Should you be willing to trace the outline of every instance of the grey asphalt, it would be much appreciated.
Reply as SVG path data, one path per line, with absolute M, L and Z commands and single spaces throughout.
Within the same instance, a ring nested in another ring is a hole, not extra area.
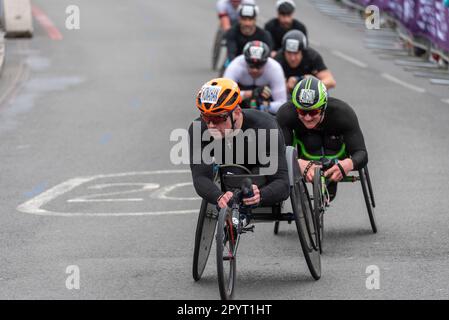
M 192 182 L 188 172 L 153 172 L 163 170 L 186 170 L 189 166 L 172 164 L 169 157 L 172 146 L 170 135 L 174 129 L 187 127 L 197 115 L 193 99 L 200 86 L 216 74 L 210 70 L 210 50 L 217 23 L 213 1 L 110 1 L 64 0 L 51 2 L 35 0 L 63 34 L 63 41 L 52 41 L 36 21 L 34 39 L 9 39 L 5 66 L 0 82 L 0 177 L 0 299 L 219 299 L 213 253 L 201 282 L 194 283 L 191 273 L 194 234 L 197 214 L 189 211 L 199 208 L 199 200 L 179 200 L 154 196 L 154 190 L 124 193 L 151 183 L 176 188 L 164 195 L 187 198 L 196 197 L 192 187 L 178 184 Z M 449 203 L 447 192 L 449 147 L 448 138 L 449 105 L 441 100 L 449 98 L 447 87 L 430 85 L 426 79 L 414 77 L 389 60 L 380 60 L 374 51 L 364 48 L 365 29 L 351 26 L 323 14 L 309 1 L 298 1 L 297 17 L 307 25 L 313 46 L 320 51 L 337 81 L 337 88 L 330 93 L 348 102 L 357 111 L 369 151 L 369 162 L 377 204 L 375 211 L 380 233 L 372 234 L 359 185 L 342 185 L 325 218 L 325 246 L 322 258 L 322 278 L 317 282 L 311 278 L 302 255 L 294 225 L 281 224 L 279 236 L 273 236 L 272 224 L 257 224 L 255 233 L 245 236 L 240 246 L 236 299 L 449 299 Z M 81 9 L 81 30 L 65 30 L 66 6 L 76 4 Z M 80 271 L 80 290 L 66 289 L 66 267 L 77 265 Z M 380 270 L 380 290 L 368 290 L 366 268 L 373 264 Z M 263 21 L 274 14 L 273 1 L 259 0 Z M 117 193 L 95 198 L 138 198 L 142 201 L 90 201 L 95 193 Z M 351 56 L 368 65 L 365 69 L 337 56 L 335 51 Z M 425 90 L 419 92 L 390 81 L 383 73 Z M 67 182 L 75 187 L 57 195 L 54 187 Z M 48 195 L 41 207 L 28 201 Z M 19 210 L 22 204 L 31 211 Z M 91 177 L 82 182 L 79 177 Z

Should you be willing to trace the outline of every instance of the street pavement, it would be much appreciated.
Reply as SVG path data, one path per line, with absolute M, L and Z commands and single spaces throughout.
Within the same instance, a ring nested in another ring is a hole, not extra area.
M 170 162 L 170 152 L 175 143 L 169 138 L 174 129 L 185 129 L 198 114 L 194 102 L 195 95 L 202 84 L 217 75 L 210 68 L 211 45 L 218 24 L 213 1 L 185 1 L 35 0 L 35 4 L 48 16 L 62 35 L 62 40 L 52 40 L 45 29 L 35 21 L 35 36 L 31 39 L 8 39 L 6 61 L 0 81 L 0 271 L 0 299 L 219 299 L 213 251 L 201 282 L 194 282 L 191 275 L 194 234 L 200 201 L 193 190 L 188 165 Z M 277 236 L 273 235 L 273 223 L 257 224 L 255 234 L 245 235 L 240 245 L 235 299 L 449 299 L 449 200 L 446 192 L 449 175 L 449 127 L 449 90 L 443 86 L 432 86 L 426 79 L 414 77 L 389 60 L 381 60 L 375 52 L 364 47 L 365 29 L 345 24 L 320 12 L 310 1 L 298 1 L 297 17 L 307 25 L 312 46 L 321 53 L 337 81 L 337 88 L 329 93 L 349 103 L 357 112 L 369 152 L 369 166 L 377 204 L 375 210 L 379 231 L 376 235 L 371 232 L 360 186 L 356 184 L 339 185 L 338 195 L 325 216 L 325 237 L 321 279 L 314 282 L 305 264 L 294 225 L 283 223 Z M 68 30 L 65 26 L 68 5 L 80 6 L 80 30 Z M 67 266 L 78 266 L 81 288 L 69 290 L 66 286 Z M 377 266 L 380 276 L 380 289 L 368 290 L 366 284 L 370 266 Z M 275 13 L 273 1 L 259 0 L 262 24 Z

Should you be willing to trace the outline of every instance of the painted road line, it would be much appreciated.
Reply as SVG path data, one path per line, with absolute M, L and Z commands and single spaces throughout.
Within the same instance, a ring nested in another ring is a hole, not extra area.
M 449 104 L 449 99 L 443 99 L 441 100 L 444 104 L 445 103 Z
M 415 86 L 405 82 L 391 75 L 386 73 L 382 73 L 381 76 L 386 79 L 390 81 L 400 85 L 404 87 L 417 92 L 422 93 L 426 92 L 426 90 L 420 87 Z
M 60 32 L 54 24 L 46 14 L 39 8 L 35 5 L 32 5 L 32 13 L 33 15 L 36 19 L 46 31 L 49 37 L 53 40 L 62 40 L 63 38 L 62 34 Z
M 138 201 L 143 201 L 143 198 L 110 198 L 112 196 L 122 196 L 128 194 L 132 194 L 138 192 L 153 190 L 158 189 L 161 185 L 154 183 L 110 183 L 106 184 L 100 184 L 88 187 L 88 189 L 100 190 L 108 188 L 127 187 L 131 186 L 134 187 L 138 186 L 140 188 L 124 191 L 103 193 L 99 194 L 90 194 L 90 195 L 73 199 L 67 200 L 68 203 L 83 202 L 115 202 Z M 102 198 L 107 196 L 108 198 Z
M 82 185 L 99 179 L 118 178 L 122 177 L 162 175 L 166 174 L 170 175 L 181 174 L 190 174 L 191 170 L 156 170 L 158 171 L 129 172 L 114 174 L 104 174 L 92 176 L 72 178 L 47 190 L 42 193 L 18 206 L 17 211 L 35 215 L 48 216 L 73 217 L 84 217 L 93 216 L 98 217 L 117 216 L 150 216 L 187 214 L 198 213 L 199 209 L 179 210 L 154 211 L 142 212 L 62 212 L 46 210 L 43 206 L 63 195 Z M 174 200 L 166 194 L 179 187 L 191 185 L 190 181 L 189 183 L 174 184 L 171 188 L 165 188 L 159 195 L 160 199 Z M 100 189 L 113 184 L 102 184 L 90 189 Z M 152 184 L 146 183 L 150 189 Z M 131 183 L 119 183 L 122 184 L 131 185 Z M 192 197 L 187 200 L 194 200 Z M 128 190 L 128 193 L 133 191 Z
M 363 68 L 367 68 L 369 66 L 355 58 L 345 54 L 337 50 L 332 50 L 332 53 L 336 56 L 359 67 Z

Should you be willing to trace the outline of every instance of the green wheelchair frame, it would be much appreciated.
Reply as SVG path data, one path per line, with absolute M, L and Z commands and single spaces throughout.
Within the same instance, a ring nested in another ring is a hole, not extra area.
M 324 227 L 323 215 L 326 207 L 324 200 L 327 192 L 326 183 L 326 179 L 323 174 L 321 168 L 316 168 L 315 174 L 315 178 L 313 182 L 313 197 L 315 218 L 317 221 L 319 233 L 320 245 L 320 252 L 322 252 L 323 229 Z M 373 233 L 377 233 L 377 227 L 374 215 L 373 208 L 375 208 L 375 202 L 368 166 L 359 169 L 356 174 L 347 175 L 341 182 L 353 182 L 360 181 L 365 202 L 371 226 Z M 308 153 L 302 141 L 298 139 L 295 132 L 293 139 L 293 145 L 297 150 L 298 158 L 311 161 L 320 161 L 323 157 Z M 346 150 L 346 146 L 343 142 L 341 149 L 336 154 L 326 155 L 324 157 L 331 160 L 335 159 L 342 160 L 348 157 Z M 280 221 L 275 221 L 274 234 L 278 234 Z

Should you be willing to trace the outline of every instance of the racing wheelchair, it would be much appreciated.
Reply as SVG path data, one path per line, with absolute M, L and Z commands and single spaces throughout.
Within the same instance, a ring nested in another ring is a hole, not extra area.
M 222 191 L 232 191 L 234 195 L 227 208 L 220 209 L 204 200 L 201 205 L 196 229 L 193 262 L 193 277 L 195 281 L 200 280 L 207 263 L 215 234 L 216 244 L 216 256 L 218 280 L 220 295 L 223 300 L 228 300 L 233 298 L 236 278 L 237 254 L 239 243 L 242 235 L 248 232 L 254 232 L 254 225 L 250 226 L 250 222 L 286 221 L 290 223 L 294 221 L 303 253 L 309 270 L 313 278 L 317 281 L 321 276 L 321 259 L 319 249 L 318 221 L 315 216 L 311 200 L 305 182 L 300 173 L 297 158 L 296 150 L 292 147 L 286 147 L 286 153 L 290 190 L 290 199 L 292 212 L 284 212 L 283 203 L 253 208 L 242 205 L 242 199 L 254 183 L 259 187 L 264 185 L 266 176 L 253 174 L 246 168 L 236 165 L 224 165 L 219 167 L 215 175 L 215 182 L 221 187 Z M 245 169 L 245 174 L 225 174 L 225 169 L 230 167 L 237 167 Z
M 328 189 L 330 182 L 324 175 L 324 172 L 330 168 L 340 160 L 347 158 L 346 147 L 344 143 L 337 154 L 333 155 L 318 156 L 309 154 L 300 140 L 296 138 L 294 144 L 297 149 L 299 154 L 306 160 L 311 161 L 320 166 L 315 168 L 314 175 L 314 179 L 312 184 L 313 188 L 313 207 L 314 215 L 317 219 L 318 231 L 318 238 L 320 253 L 323 252 L 324 223 L 324 215 L 329 205 L 331 199 Z M 367 165 L 352 174 L 345 176 L 341 182 L 355 182 L 360 181 L 363 195 L 373 233 L 377 233 L 377 226 L 374 214 L 375 202 L 368 166 Z M 276 221 L 274 227 L 274 234 L 278 234 L 280 221 Z

